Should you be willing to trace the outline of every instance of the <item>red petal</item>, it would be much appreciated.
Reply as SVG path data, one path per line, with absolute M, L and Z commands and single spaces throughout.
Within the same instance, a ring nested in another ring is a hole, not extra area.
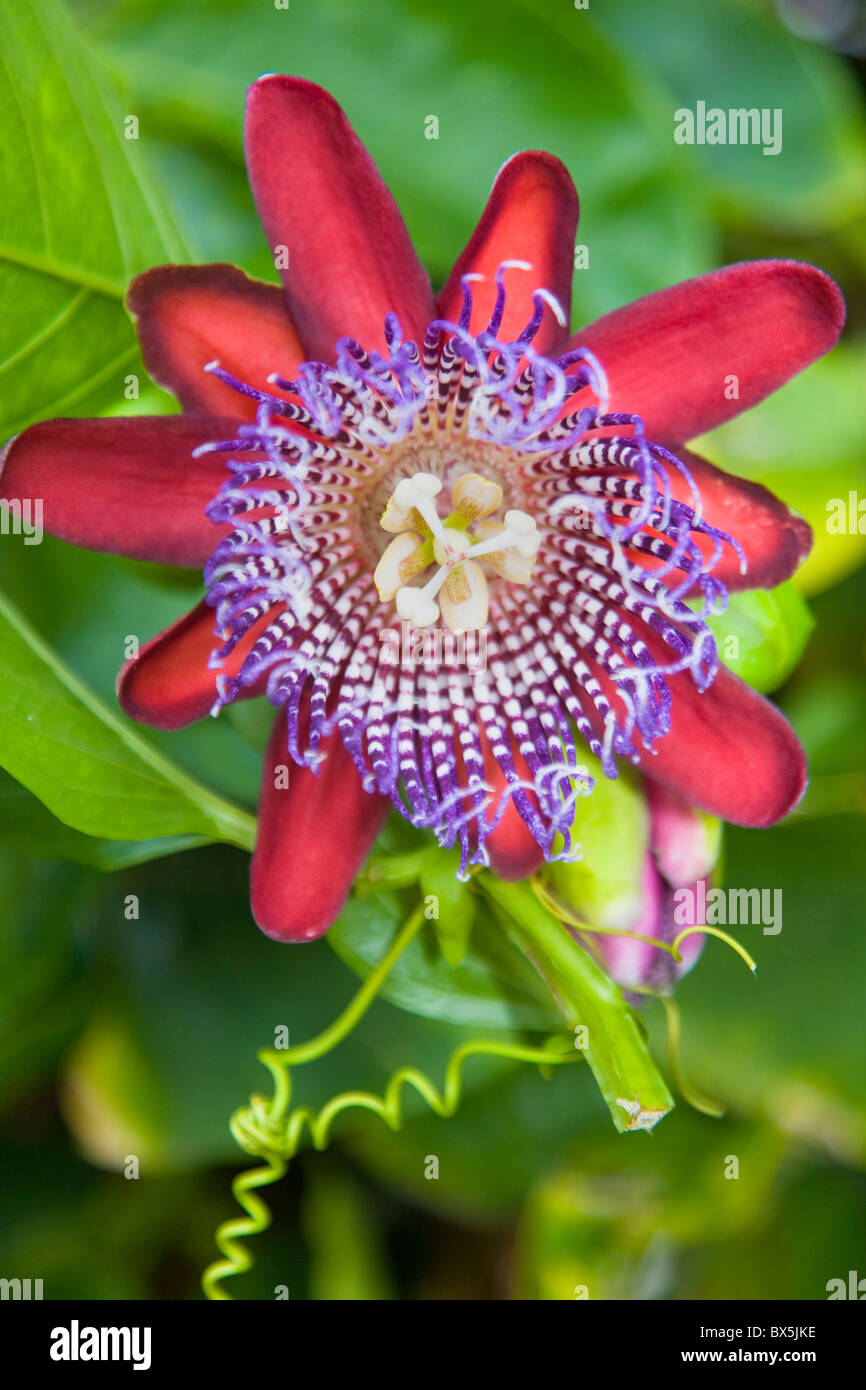
M 807 783 L 805 755 L 792 727 L 777 709 L 724 667 L 720 668 L 709 689 L 699 693 L 688 671 L 666 676 L 672 695 L 671 729 L 655 742 L 652 753 L 643 748 L 639 733 L 634 738 L 642 771 L 674 794 L 709 813 L 736 824 L 759 827 L 771 825 L 785 817 L 801 799 Z M 628 613 L 624 615 L 660 665 L 670 664 L 671 652 L 655 633 Z M 623 723 L 624 707 L 613 683 L 584 651 L 584 655 Z M 587 709 L 593 723 L 601 734 L 599 716 Z
M 390 807 L 389 799 L 364 792 L 358 771 L 336 732 L 320 745 L 327 755 L 317 774 L 292 762 L 288 756 L 285 712 L 281 711 L 276 719 L 264 760 L 257 843 L 251 866 L 251 902 L 254 918 L 265 934 L 280 941 L 307 942 L 323 935 L 338 917 L 353 880 L 369 852 Z M 288 787 L 277 785 L 288 775 Z
M 214 498 L 226 474 L 224 460 L 213 455 L 191 458 L 192 449 L 205 442 L 234 437 L 238 422 L 222 418 L 169 416 L 157 417 L 136 416 L 101 419 L 60 419 L 34 425 L 12 440 L 0 456 L 0 499 L 42 499 L 44 529 L 53 535 L 86 548 L 169 564 L 197 567 L 204 563 L 228 528 L 217 526 L 206 519 L 203 508 Z
M 256 403 L 204 371 L 205 365 L 214 360 L 241 381 L 268 391 L 269 374 L 292 377 L 304 356 L 279 286 L 252 280 L 231 265 L 216 264 L 199 266 L 163 266 L 152 269 L 132 280 L 126 303 L 135 320 L 145 365 L 152 378 L 176 397 L 186 411 L 254 420 Z
M 483 273 L 485 281 L 472 284 L 473 303 L 472 332 L 482 331 L 489 320 L 496 298 L 495 274 L 502 261 L 517 259 L 528 261 L 533 268 L 531 272 L 515 269 L 506 273 L 506 309 L 499 337 L 510 340 L 518 336 L 533 314 L 532 293 L 538 288 L 546 288 L 558 299 L 567 318 L 570 312 L 575 233 L 578 219 L 578 197 L 570 176 L 562 162 L 548 153 L 529 151 L 514 155 L 499 171 L 482 218 L 438 298 L 440 315 L 456 322 L 462 303 L 460 277 L 467 272 Z M 542 352 L 551 352 L 564 341 L 565 332 L 548 308 L 534 345 Z
M 686 672 L 668 678 L 673 695 L 671 732 L 656 742 L 654 754 L 641 750 L 640 764 L 645 773 L 672 791 L 706 811 L 738 825 L 759 826 L 772 825 L 788 814 L 802 797 L 807 781 L 805 756 L 793 729 L 777 709 L 726 669 L 721 667 L 709 689 L 700 694 Z
M 251 186 L 270 248 L 286 247 L 290 264 L 281 274 L 290 312 L 309 358 L 332 361 L 337 338 L 352 335 L 366 347 L 384 347 L 383 322 L 388 311 L 398 314 L 404 338 L 420 338 L 435 313 L 429 282 L 416 256 L 402 218 L 375 165 L 334 99 L 321 88 L 300 78 L 272 75 L 255 82 L 248 91 L 245 131 L 246 159 Z
M 816 267 L 796 261 L 766 260 L 735 264 L 651 295 L 607 315 L 577 334 L 571 346 L 588 346 L 599 358 L 608 378 L 610 410 L 642 416 L 649 438 L 683 443 L 751 407 L 834 346 L 844 322 L 844 301 L 835 283 Z M 737 378 L 738 398 L 727 400 L 725 392 Z
M 807 522 L 793 513 L 767 489 L 760 484 L 729 474 L 680 446 L 678 456 L 690 471 L 700 495 L 702 518 L 738 541 L 743 550 L 747 564 L 746 573 L 741 572 L 739 554 L 730 546 L 724 543 L 721 555 L 711 573 L 732 590 L 774 587 L 791 576 L 808 555 L 812 544 L 812 530 Z M 679 473 L 671 467 L 669 474 L 673 496 L 694 506 L 694 494 Z M 711 556 L 715 548 L 711 541 L 696 534 L 695 539 L 704 556 Z M 669 582 L 674 585 L 682 577 L 674 574 Z
M 221 643 L 215 632 L 215 615 L 213 609 L 203 600 L 190 612 L 145 645 L 137 657 L 127 662 L 118 674 L 117 691 L 121 706 L 130 718 L 157 728 L 176 730 L 207 716 L 217 697 L 216 681 L 219 674 L 235 676 L 255 640 L 276 614 L 273 610 L 255 624 L 217 671 L 208 667 L 210 655 Z M 260 687 L 254 686 L 242 694 L 252 696 L 262 693 Z

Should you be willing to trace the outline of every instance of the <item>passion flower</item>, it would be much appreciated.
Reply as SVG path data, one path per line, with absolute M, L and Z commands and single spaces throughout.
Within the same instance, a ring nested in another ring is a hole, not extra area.
M 489 862 L 502 877 L 519 877 L 576 848 L 571 831 L 587 748 L 611 778 L 622 758 L 689 803 L 734 822 L 764 826 L 787 814 L 805 789 L 805 761 L 793 732 L 774 708 L 720 665 L 705 615 L 722 607 L 729 589 L 775 585 L 791 574 L 810 548 L 810 528 L 761 487 L 726 475 L 682 445 L 755 403 L 834 345 L 844 313 L 837 286 L 812 265 L 774 260 L 729 266 L 611 313 L 571 338 L 567 325 L 578 201 L 566 168 L 548 153 L 518 153 L 500 171 L 479 225 L 436 299 L 391 196 L 337 103 L 320 88 L 297 78 L 270 76 L 252 85 L 247 103 L 246 152 L 252 188 L 283 287 L 252 281 L 231 266 L 161 267 L 136 279 L 128 295 L 149 372 L 181 402 L 182 416 L 53 421 L 31 427 L 6 447 L 0 483 L 3 498 L 42 497 L 46 529 L 81 546 L 204 569 L 206 596 L 190 614 L 147 644 L 119 675 L 120 703 L 135 720 L 174 729 L 245 696 L 265 694 L 278 709 L 264 767 L 251 905 L 261 928 L 279 940 L 311 940 L 330 926 L 390 807 L 460 851 L 462 867 Z M 402 624 L 486 633 L 486 662 L 464 667 L 448 648 L 439 664 L 395 662 L 387 635 Z

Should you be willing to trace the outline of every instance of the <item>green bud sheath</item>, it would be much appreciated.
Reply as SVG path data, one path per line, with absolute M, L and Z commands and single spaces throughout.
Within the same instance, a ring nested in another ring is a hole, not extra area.
M 553 891 L 581 917 L 595 925 L 628 930 L 639 920 L 643 901 L 643 872 L 650 831 L 649 813 L 643 785 L 635 775 L 625 769 L 615 780 L 605 776 L 598 761 L 587 751 L 582 760 L 596 783 L 591 795 L 578 798 L 572 832 L 582 851 L 582 859 L 576 862 L 559 861 L 546 866 L 545 876 Z

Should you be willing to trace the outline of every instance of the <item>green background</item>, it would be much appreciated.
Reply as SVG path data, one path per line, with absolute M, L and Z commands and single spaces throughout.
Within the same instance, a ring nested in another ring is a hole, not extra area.
M 498 166 L 517 148 L 549 148 L 568 164 L 580 192 L 589 268 L 575 273 L 574 322 L 730 260 L 773 254 L 811 259 L 837 277 L 849 303 L 849 328 L 833 356 L 705 443 L 713 460 L 768 484 L 812 521 L 817 544 L 799 579 L 817 621 L 800 668 L 777 695 L 810 753 L 812 786 L 799 812 L 773 831 L 726 833 L 727 882 L 783 889 L 784 927 L 778 937 L 742 932 L 760 967 L 756 980 L 717 942 L 680 989 L 687 1074 L 728 1109 L 721 1122 L 679 1106 L 651 1136 L 618 1137 L 584 1067 L 564 1068 L 548 1079 L 521 1067 L 471 1063 L 460 1113 L 444 1122 L 411 1105 L 401 1133 L 346 1117 L 328 1154 L 302 1156 L 274 1195 L 276 1222 L 235 1294 L 263 1298 L 285 1284 L 294 1298 L 572 1298 L 580 1285 L 594 1298 L 825 1298 L 827 1280 L 866 1270 L 866 1076 L 863 1064 L 863 814 L 866 809 L 863 536 L 827 533 L 827 502 L 865 488 L 866 128 L 857 62 L 783 26 L 773 5 L 726 0 L 594 0 L 586 11 L 565 0 L 292 0 L 288 9 L 236 0 L 0 0 L 0 438 L 49 415 L 171 409 L 171 402 L 146 383 L 121 298 L 130 275 L 164 260 L 231 260 L 263 278 L 275 278 L 244 178 L 240 136 L 244 88 L 264 70 L 295 72 L 328 86 L 347 111 L 392 188 L 436 284 L 470 235 Z M 249 917 L 245 852 L 265 723 L 254 706 L 176 735 L 141 734 L 117 713 L 112 688 L 127 634 L 150 637 L 198 598 L 199 577 L 5 536 L 0 544 L 0 884 L 0 1276 L 44 1278 L 45 1297 L 196 1297 L 217 1222 L 234 1213 L 227 1187 L 236 1156 L 226 1117 L 265 1081 L 254 1054 L 284 1024 L 295 1044 L 331 1020 L 357 984 L 328 943 L 282 950 L 260 936 Z M 497 983 L 480 939 L 470 965 L 452 973 L 429 936 L 391 992 L 339 1050 L 299 1078 L 299 1099 L 319 1102 L 347 1086 L 380 1087 L 399 1064 L 416 1063 L 438 1078 L 448 1053 L 465 1036 L 547 1026 L 548 1014 L 530 978 Z M 677 147 L 672 112 L 698 102 L 783 109 L 784 150 L 774 159 L 751 147 Z M 358 904 L 342 929 L 342 955 L 382 954 L 402 904 L 373 898 Z M 124 1155 L 140 1156 L 139 1180 L 122 1177 Z M 123 399 L 128 374 L 141 376 L 140 400 Z M 423 138 L 428 115 L 439 117 L 439 140 Z M 138 118 L 138 140 L 123 138 L 127 117 Z

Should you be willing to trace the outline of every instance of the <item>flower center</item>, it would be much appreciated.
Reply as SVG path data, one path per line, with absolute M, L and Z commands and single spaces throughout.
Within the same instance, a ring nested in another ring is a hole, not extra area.
M 228 455 L 228 478 L 206 513 L 216 523 L 234 528 L 219 541 L 204 573 L 218 640 L 210 662 L 217 674 L 214 713 L 241 693 L 263 693 L 286 713 L 288 755 L 315 767 L 327 739 L 338 730 L 367 790 L 386 795 L 415 826 L 433 828 L 445 847 L 460 841 L 463 865 L 488 862 L 484 842 L 511 801 L 548 857 L 569 853 L 576 797 L 586 788 L 580 749 L 588 746 L 608 776 L 616 776 L 616 756 L 635 761 L 671 728 L 672 676 L 687 671 L 700 691 L 713 680 L 719 661 L 706 616 L 725 604 L 725 586 L 711 573 L 730 537 L 707 523 L 689 470 L 668 449 L 647 439 L 639 416 L 607 412 L 605 372 L 587 348 L 569 348 L 551 359 L 532 346 L 551 296 L 536 290 L 530 321 L 515 338 L 501 338 L 507 262 L 498 270 L 495 308 L 484 331 L 471 333 L 473 277 L 463 276 L 463 305 L 457 322 L 435 319 L 419 342 L 403 340 L 394 314 L 385 319 L 385 354 L 346 338 L 337 342 L 334 363 L 306 362 L 292 381 L 272 376 L 272 392 L 239 383 L 215 363 L 207 368 L 256 402 L 256 422 L 239 426 L 236 438 L 201 446 Z M 446 652 L 433 667 L 392 661 L 385 638 L 402 622 L 428 629 L 440 617 L 453 634 L 486 629 L 485 669 L 467 667 Z
M 485 520 L 500 508 L 504 497 L 500 485 L 473 472 L 460 476 L 452 491 L 453 510 L 442 522 L 434 502 L 442 492 L 442 479 L 431 473 L 419 473 L 398 482 L 379 523 L 384 531 L 397 534 L 386 549 L 375 570 L 374 579 L 381 602 L 396 600 L 397 615 L 419 628 L 431 627 L 441 615 L 455 633 L 481 628 L 487 621 L 489 602 L 487 576 L 479 561 L 512 582 L 527 583 L 541 540 L 534 520 L 525 512 L 511 508 L 503 521 Z M 434 573 L 422 587 L 413 587 L 410 582 L 434 566 Z

